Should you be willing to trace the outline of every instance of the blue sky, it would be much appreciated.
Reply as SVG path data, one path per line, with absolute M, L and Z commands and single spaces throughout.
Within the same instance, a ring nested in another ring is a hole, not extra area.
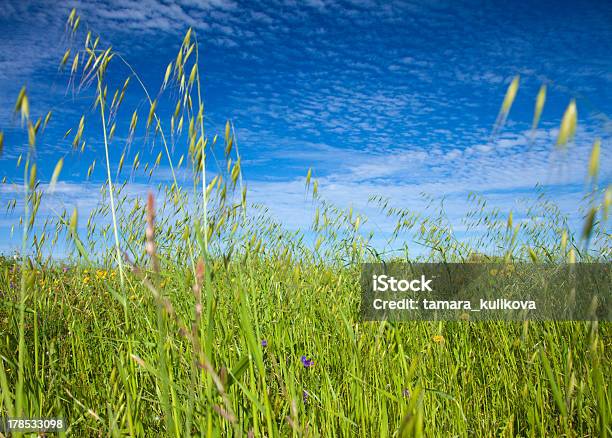
M 20 87 L 27 85 L 34 116 L 54 108 L 53 122 L 38 147 L 39 176 L 47 181 L 58 158 L 69 155 L 57 196 L 41 208 L 42 214 L 77 204 L 83 218 L 96 202 L 99 185 L 105 174 L 99 127 L 94 122 L 86 124 L 87 152 L 82 156 L 71 154 L 69 140 L 61 140 L 64 132 L 75 125 L 91 101 L 74 97 L 68 86 L 68 77 L 56 69 L 67 44 L 63 26 L 70 9 L 75 6 L 82 18 L 82 27 L 100 35 L 103 44 L 110 44 L 134 66 L 148 86 L 158 89 L 168 62 L 174 58 L 187 28 L 193 26 L 199 37 L 208 133 L 220 132 L 227 118 L 234 122 L 251 201 L 264 202 L 289 229 L 309 225 L 313 208 L 304 198 L 304 175 L 312 166 L 323 198 L 373 215 L 367 200 L 370 195 L 387 195 L 396 206 L 422 208 L 421 192 L 446 197 L 450 217 L 460 230 L 460 218 L 467 210 L 467 192 L 483 193 L 492 204 L 521 216 L 518 198 L 534 196 L 536 184 L 541 183 L 566 212 L 574 212 L 584 192 L 587 160 L 595 136 L 602 138 L 601 185 L 609 184 L 612 171 L 610 164 L 612 56 L 612 3 L 601 1 L 570 2 L 546 1 L 440 1 L 400 2 L 365 0 L 254 1 L 214 0 L 195 1 L 127 0 L 54 2 L 3 0 L 0 16 L 0 129 L 5 132 L 4 156 L 0 157 L 0 176 L 19 184 L 22 170 L 16 169 L 15 160 L 26 142 L 12 111 Z M 557 128 L 566 106 L 573 97 L 578 104 L 579 124 L 575 141 L 564 156 L 553 154 Z M 491 131 L 508 84 L 517 73 L 522 83 L 505 128 L 493 142 Z M 534 142 L 529 141 L 535 96 L 542 82 L 548 85 L 548 98 Z M 17 248 L 19 239 L 8 234 L 18 215 L 0 216 L 0 252 Z M 135 195 L 143 194 L 154 184 L 135 177 L 129 188 Z M 136 91 L 127 100 L 126 118 L 144 99 Z M 15 197 L 15 187 L 7 184 L 0 187 L 2 205 Z M 119 66 L 110 70 L 110 80 L 122 81 L 128 73 Z M 111 157 L 115 167 L 123 149 L 120 133 Z M 84 181 L 91 160 L 98 160 L 92 180 Z M 387 230 L 390 225 L 381 218 L 377 228 Z M 187 146 L 177 144 L 177 157 Z M 156 178 L 163 179 L 164 165 Z M 93 96 L 91 89 L 81 96 Z

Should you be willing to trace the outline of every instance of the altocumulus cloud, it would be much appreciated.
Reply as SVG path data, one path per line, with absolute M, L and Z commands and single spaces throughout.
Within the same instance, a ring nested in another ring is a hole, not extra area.
M 466 211 L 465 198 L 470 190 L 482 193 L 503 209 L 512 209 L 517 195 L 534 195 L 533 187 L 540 182 L 572 212 L 581 195 L 590 145 L 596 136 L 603 138 L 601 183 L 610 182 L 610 89 L 612 65 L 606 42 L 612 40 L 609 22 L 612 6 L 603 2 L 588 2 L 578 10 L 570 3 L 535 3 L 518 7 L 501 4 L 476 5 L 469 1 L 412 2 L 316 0 L 305 2 L 274 0 L 259 3 L 228 0 L 192 1 L 130 0 L 49 2 L 8 0 L 0 11 L 0 23 L 4 36 L 0 41 L 0 128 L 8 132 L 4 158 L 0 158 L 1 174 L 19 185 L 21 177 L 13 162 L 24 146 L 10 110 L 21 85 L 27 83 L 34 111 L 56 110 L 52 126 L 39 149 L 40 175 L 49 177 L 56 159 L 69 153 L 70 144 L 61 137 L 77 121 L 80 109 L 88 109 L 66 85 L 66 76 L 57 72 L 57 63 L 69 41 L 64 34 L 64 21 L 73 6 L 83 16 L 83 29 L 92 29 L 130 61 L 148 86 L 158 87 L 168 61 L 173 57 L 188 26 L 195 28 L 200 42 L 208 128 L 212 134 L 219 131 L 228 117 L 234 121 L 244 163 L 244 171 L 253 201 L 266 203 L 277 217 L 291 227 L 303 226 L 313 206 L 305 199 L 303 179 L 307 169 L 314 166 L 322 197 L 344 206 L 353 205 L 371 213 L 367 198 L 374 193 L 390 197 L 394 203 L 420 209 L 419 192 L 452 198 L 452 218 L 457 219 Z M 67 207 L 84 198 L 95 202 L 104 173 L 99 128 L 95 122 L 87 124 L 88 149 L 86 158 L 79 158 L 62 174 L 66 186 L 56 199 Z M 554 152 L 555 130 L 570 98 L 577 98 L 580 122 L 575 144 L 564 154 Z M 505 128 L 495 140 L 489 136 L 507 85 L 515 74 L 521 74 L 521 87 Z M 540 126 L 532 139 L 530 129 L 535 96 L 541 83 L 548 83 L 549 95 Z M 90 160 L 99 162 L 90 182 L 81 184 Z M 132 193 L 137 194 L 153 183 L 134 179 Z M 138 138 L 125 161 L 129 162 L 145 138 Z M 117 145 L 110 157 L 116 167 L 122 146 Z M 133 107 L 143 107 L 142 95 L 128 102 Z M 167 168 L 162 165 L 157 182 L 170 176 Z M 127 71 L 117 68 L 115 80 L 123 79 Z M 174 153 L 179 157 L 186 145 L 176 144 Z M 390 226 L 381 217 L 376 223 L 385 230 Z M 0 192 L 3 203 L 15 193 Z

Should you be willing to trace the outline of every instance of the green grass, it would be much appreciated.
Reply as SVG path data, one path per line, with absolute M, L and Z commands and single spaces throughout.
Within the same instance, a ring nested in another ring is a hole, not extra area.
M 26 309 L 25 328 L 26 345 L 23 412 L 29 416 L 65 416 L 72 436 L 175 435 L 165 424 L 175 424 L 178 436 L 244 434 L 251 430 L 257 435 L 362 436 L 420 435 L 489 436 L 604 436 L 609 425 L 609 387 L 604 376 L 610 374 L 609 352 L 610 332 L 608 323 L 525 323 L 415 322 L 409 323 L 359 322 L 357 272 L 352 268 L 333 270 L 318 266 L 253 260 L 213 266 L 214 277 L 210 285 L 213 318 L 199 326 L 202 340 L 211 326 L 211 366 L 224 384 L 228 408 L 203 369 L 193 370 L 193 363 L 200 355 L 171 316 L 163 318 L 161 329 L 157 322 L 157 305 L 138 280 L 128 276 L 127 326 L 122 306 L 109 294 L 108 288 L 119 288 L 118 279 L 109 281 L 81 270 L 37 272 Z M 19 325 L 16 298 L 3 297 L 0 324 L 3 335 L 0 349 L 9 388 L 2 401 L 3 411 L 14 403 Z M 194 299 L 189 271 L 170 266 L 160 275 L 177 320 L 193 320 Z M 7 290 L 7 282 L 16 277 L 5 261 L 1 289 Z M 160 369 L 159 330 L 166 333 L 162 343 L 167 372 Z M 215 405 L 232 412 L 236 419 L 233 424 L 213 409 Z M 314 360 L 314 366 L 306 369 L 300 360 L 303 354 Z M 168 385 L 168 405 L 164 405 L 164 377 Z M 234 381 L 230 370 L 239 370 Z M 303 390 L 309 393 L 304 403 Z
M 363 322 L 359 317 L 361 262 L 389 259 L 372 246 L 366 216 L 334 206 L 322 199 L 310 169 L 304 187 L 316 210 L 311 229 L 290 234 L 261 209 L 248 205 L 234 130 L 229 121 L 221 138 L 205 130 L 195 33 L 189 31 L 168 69 L 159 93 L 150 93 L 126 60 L 87 34 L 84 50 L 68 51 L 61 64 L 70 65 L 72 82 L 97 91 L 92 117 L 102 121 L 106 160 L 102 199 L 85 226 L 65 209 L 40 226 L 35 217 L 45 193 L 35 172 L 35 147 L 50 117 L 32 119 L 26 91 L 20 93 L 15 110 L 20 113 L 31 146 L 23 159 L 24 217 L 23 246 L 19 261 L 0 257 L 0 416 L 65 417 L 69 436 L 530 436 L 610 436 L 610 327 L 608 322 Z M 586 222 L 581 236 L 574 236 L 556 205 L 542 197 L 529 209 L 528 218 L 515 225 L 511 213 L 488 209 L 484 200 L 471 195 L 474 208 L 466 219 L 467 228 L 485 227 L 474 241 L 458 241 L 443 211 L 413 212 L 393 206 L 381 196 L 371 199 L 396 226 L 387 248 L 401 247 L 396 259 L 414 259 L 404 243 L 412 239 L 429 250 L 419 259 L 431 261 L 489 260 L 475 249 L 495 248 L 495 260 L 544 262 L 609 260 L 611 244 L 606 225 L 612 191 L 596 187 L 598 158 L 590 161 Z M 132 156 L 132 171 L 152 175 L 163 157 L 172 171 L 173 183 L 157 189 L 157 212 L 140 199 L 126 196 L 120 176 L 130 141 L 115 167 L 119 146 L 112 140 L 118 116 L 133 120 L 126 138 L 134 138 L 138 112 L 119 110 L 130 78 L 149 105 L 140 116 L 147 121 L 142 133 L 157 140 L 155 165 L 144 164 L 146 146 L 140 159 Z M 506 94 L 495 131 L 501 130 L 520 84 L 517 76 Z M 74 251 L 65 265 L 49 257 L 60 238 L 66 238 Z M 109 65 L 128 69 L 129 77 L 114 90 L 104 76 Z M 561 147 L 571 140 L 576 125 L 575 108 L 562 121 Z M 69 132 L 75 151 L 85 149 L 84 118 Z M 177 185 L 175 171 L 185 165 L 194 177 L 191 189 Z M 80 18 L 73 12 L 67 25 L 73 45 Z M 163 103 L 175 110 L 168 123 L 157 112 Z M 217 162 L 216 177 L 208 181 L 205 164 Z M 171 147 L 186 153 L 174 164 Z M 314 245 L 305 244 L 307 231 L 316 237 Z M 540 94 L 536 113 L 541 112 L 546 94 Z M 161 92 L 171 87 L 173 97 L 164 100 Z M 52 178 L 55 183 L 62 168 L 60 163 Z

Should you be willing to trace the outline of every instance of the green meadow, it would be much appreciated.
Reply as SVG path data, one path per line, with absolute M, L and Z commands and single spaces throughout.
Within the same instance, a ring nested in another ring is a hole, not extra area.
M 315 209 L 310 230 L 288 231 L 261 206 L 250 205 L 232 122 L 217 134 L 205 129 L 197 37 L 191 30 L 183 37 L 179 52 L 162 73 L 160 90 L 148 90 L 125 58 L 79 27 L 80 17 L 73 11 L 67 22 L 67 34 L 75 43 L 58 62 L 74 83 L 93 94 L 91 111 L 65 133 L 75 153 L 87 149 L 83 126 L 95 117 L 105 149 L 105 181 L 100 189 L 101 201 L 85 223 L 71 207 L 45 217 L 37 214 L 61 183 L 64 159 L 59 160 L 49 181 L 38 178 L 34 153 L 52 114 L 31 106 L 26 88 L 17 96 L 15 112 L 29 146 L 18 162 L 24 178 L 14 183 L 21 199 L 20 255 L 0 258 L 0 417 L 63 418 L 67 428 L 58 435 L 79 437 L 116 436 L 293 436 L 391 437 L 449 436 L 602 437 L 611 435 L 610 348 L 611 334 L 609 322 L 420 321 L 397 323 L 359 319 L 361 263 L 390 260 L 377 250 L 365 216 L 327 202 L 321 193 L 313 170 L 304 177 L 304 197 Z M 459 240 L 442 211 L 412 212 L 378 195 L 370 201 L 396 225 L 388 244 L 405 250 L 394 253 L 393 261 L 478 262 L 490 261 L 542 263 L 609 261 L 611 247 L 607 224 L 612 191 L 597 185 L 600 143 L 594 139 L 585 198 L 583 227 L 574 232 L 554 202 L 541 195 L 532 207 L 531 220 L 513 221 L 512 213 L 489 208 L 485 200 L 475 195 L 466 200 L 475 206 L 465 221 L 478 232 L 479 239 Z M 128 141 L 140 129 L 156 147 L 150 164 L 137 156 L 130 163 L 113 142 L 120 119 L 129 122 Z M 152 187 L 148 197 L 131 196 L 120 171 L 129 167 L 151 177 L 162 164 L 170 169 L 173 182 Z M 576 104 L 571 101 L 560 123 L 559 136 L 551 151 L 568 149 L 577 126 Z M 505 123 L 521 81 L 513 80 L 502 103 L 496 129 Z M 121 106 L 127 93 L 141 93 L 147 100 L 146 111 Z M 131 71 L 122 84 L 108 84 L 107 70 L 119 67 Z M 547 92 L 543 86 L 535 103 L 534 128 L 538 123 Z M 71 253 L 67 259 L 52 258 L 53 248 L 63 241 Z M 406 248 L 407 235 L 427 250 L 415 257 Z M 177 173 L 185 169 L 193 178 L 189 183 L 178 183 Z

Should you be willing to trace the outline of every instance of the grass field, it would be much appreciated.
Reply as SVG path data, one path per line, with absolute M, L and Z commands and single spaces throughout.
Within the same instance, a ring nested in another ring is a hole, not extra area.
M 24 374 L 22 410 L 30 416 L 61 415 L 68 419 L 72 436 L 140 435 L 243 434 L 252 431 L 257 435 L 388 436 L 403 431 L 406 435 L 511 436 L 604 436 L 609 423 L 609 351 L 610 333 L 608 323 L 471 323 L 467 322 L 359 323 L 357 311 L 359 295 L 355 269 L 333 269 L 305 264 L 253 259 L 212 268 L 214 275 L 202 307 L 212 306 L 196 330 L 197 342 L 181 334 L 182 322 L 194 321 L 195 298 L 191 290 L 193 282 L 190 270 L 168 265 L 160 275 L 164 294 L 172 304 L 171 316 L 164 316 L 145 287 L 130 277 L 125 288 L 121 289 L 115 272 L 74 267 L 66 273 L 60 270 L 37 272 L 26 306 Z M 12 299 L 4 298 L 2 311 L 3 409 L 16 409 L 17 356 L 20 328 L 15 289 Z M 112 297 L 111 290 L 124 291 L 128 300 L 125 308 Z M 15 278 L 5 263 L 2 287 L 6 291 L 8 278 Z M 306 368 L 301 356 L 314 362 Z
M 26 91 L 19 95 L 16 108 L 30 141 L 29 153 L 23 157 L 24 224 L 21 256 L 0 259 L 0 414 L 13 417 L 64 417 L 68 436 L 530 436 L 610 436 L 610 330 L 609 322 L 363 322 L 359 317 L 361 262 L 381 260 L 364 231 L 367 218 L 324 202 L 310 171 L 306 177 L 305 191 L 319 208 L 313 221 L 314 245 L 305 244 L 304 234 L 287 232 L 267 215 L 249 206 L 231 123 L 215 140 L 205 132 L 195 36 L 190 30 L 166 72 L 160 94 L 149 94 L 133 71 L 129 78 L 149 99 L 149 109 L 140 115 L 142 129 L 157 140 L 157 164 L 145 168 L 153 173 L 162 158 L 174 170 L 189 165 L 194 177 L 192 188 L 169 183 L 144 200 L 126 195 L 114 175 L 120 172 L 108 157 L 117 117 L 131 119 L 128 138 L 133 135 L 139 118 L 119 109 L 128 85 L 119 85 L 115 94 L 105 81 L 106 70 L 116 64 L 130 65 L 88 34 L 82 49 L 67 53 L 62 62 L 79 84 L 97 92 L 92 114 L 102 124 L 108 177 L 103 187 L 103 200 L 86 225 L 77 223 L 77 211 L 62 211 L 37 228 L 36 212 L 60 177 L 63 161 L 59 161 L 49 185 L 37 179 L 33 150 L 48 118 L 32 119 Z M 486 247 L 503 248 L 496 256 L 510 262 L 609 261 L 610 243 L 606 227 L 611 191 L 593 188 L 587 199 L 584 230 L 575 236 L 552 202 L 540 200 L 537 222 L 514 223 L 507 213 L 489 212 L 477 199 L 472 223 L 485 226 Z M 479 260 L 483 241 L 459 242 L 441 216 L 424 216 L 389 206 L 383 198 L 374 198 L 383 212 L 397 221 L 396 242 L 409 234 L 432 250 L 421 259 L 439 261 Z M 575 130 L 575 103 L 571 103 L 561 123 L 558 146 L 568 143 Z M 74 253 L 67 261 L 47 257 L 58 239 L 66 239 Z M 159 96 L 167 87 L 173 90 L 170 121 L 158 116 Z M 212 179 L 206 175 L 209 154 L 215 144 L 224 161 Z M 504 122 L 519 84 L 512 82 L 500 111 L 499 123 Z M 171 137 L 186 151 L 185 160 L 175 164 L 170 149 Z M 69 133 L 77 152 L 84 142 L 82 123 Z M 67 30 L 75 36 L 80 18 L 72 13 Z M 588 174 L 595 178 L 599 164 L 596 147 Z

